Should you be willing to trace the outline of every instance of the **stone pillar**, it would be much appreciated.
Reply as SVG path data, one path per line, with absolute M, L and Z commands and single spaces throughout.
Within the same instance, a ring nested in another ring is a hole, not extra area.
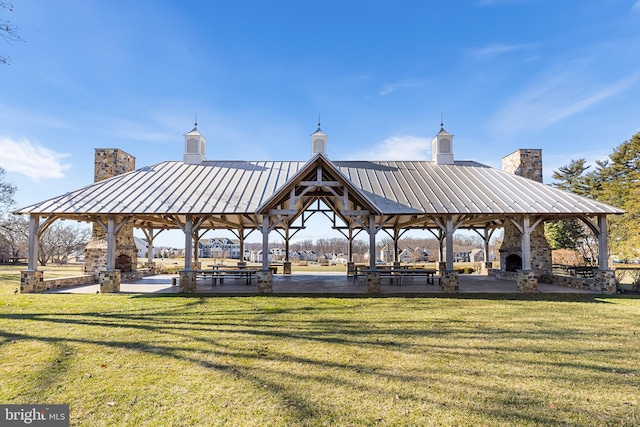
M 272 293 L 273 279 L 273 274 L 271 270 L 261 270 L 257 272 L 258 292 L 261 293 Z
M 367 272 L 366 275 L 367 292 L 370 293 L 379 293 L 381 292 L 380 285 L 381 280 L 380 278 L 380 274 L 377 272 Z
M 283 264 L 283 274 L 287 275 L 291 275 L 291 262 L 289 261 L 284 261 Z
M 612 270 L 595 270 L 594 273 L 593 286 L 593 290 L 599 291 L 605 294 L 616 294 L 617 288 L 615 277 L 615 272 Z
M 517 285 L 517 291 L 525 293 L 538 293 L 538 278 L 535 271 L 531 270 L 517 270 L 517 279 L 516 277 Z
M 441 288 L 442 292 L 447 293 L 459 293 L 459 272 L 454 270 L 447 270 L 442 272 L 441 284 Z
M 196 293 L 196 272 L 189 270 L 183 270 L 179 272 L 179 293 Z
M 150 273 L 151 275 L 155 275 L 156 273 L 156 263 L 154 262 L 144 262 L 143 265 L 144 268 L 146 268 L 150 269 Z
M 28 293 L 37 292 L 45 290 L 43 282 L 43 271 L 33 270 L 29 270 L 25 271 L 21 271 L 20 288 L 20 293 Z
M 100 288 L 100 293 L 116 293 L 120 292 L 121 276 L 121 272 L 118 270 L 109 270 L 105 271 L 100 271 L 98 280 Z
M 491 262 L 483 262 L 482 267 L 482 274 L 487 275 L 489 275 L 490 270 L 493 268 L 493 263 Z
M 437 264 L 437 269 L 439 273 L 444 273 L 446 270 L 446 262 L 444 261 L 439 261 Z

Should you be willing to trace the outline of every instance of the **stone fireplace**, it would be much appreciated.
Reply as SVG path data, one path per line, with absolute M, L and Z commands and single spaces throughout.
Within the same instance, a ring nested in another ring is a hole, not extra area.
M 132 271 L 132 267 L 131 258 L 129 255 L 125 254 L 121 254 L 116 257 L 115 264 L 115 268 L 121 271 L 122 272 L 130 272 Z
M 98 182 L 135 169 L 135 158 L 127 153 L 118 149 L 95 149 L 94 182 Z M 86 274 L 92 274 L 97 278 L 101 272 L 106 270 L 107 248 L 106 233 L 99 224 L 93 224 L 92 239 L 85 248 L 85 264 L 84 269 Z M 137 268 L 137 249 L 133 235 L 133 226 L 127 223 L 122 226 L 116 236 L 115 263 L 115 268 L 123 272 L 135 272 Z M 103 221 L 106 225 L 107 219 L 103 217 Z M 117 218 L 117 222 L 121 222 L 122 218 Z
M 520 149 L 502 159 L 502 167 L 504 171 L 542 182 L 542 154 L 540 149 Z M 531 233 L 531 269 L 540 281 L 550 283 L 552 271 L 552 258 L 551 249 L 544 233 L 544 224 L 540 223 Z M 501 271 L 514 273 L 522 268 L 522 235 L 516 226 L 509 222 L 505 222 L 503 242 L 499 250 Z
M 522 257 L 517 254 L 513 253 L 505 257 L 505 261 L 504 263 L 505 267 L 505 271 L 510 272 L 515 272 L 520 269 L 522 269 Z

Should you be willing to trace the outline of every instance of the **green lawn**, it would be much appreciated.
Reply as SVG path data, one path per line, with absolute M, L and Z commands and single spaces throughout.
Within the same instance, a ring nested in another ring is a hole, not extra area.
M 583 295 L 546 295 L 505 297 L 476 295 L 434 298 L 297 298 L 267 297 L 205 298 L 174 296 L 88 295 L 0 295 L 0 403 L 69 403 L 72 425 L 93 426 L 258 426 L 381 425 L 435 426 L 562 425 L 573 426 L 640 425 L 640 299 Z

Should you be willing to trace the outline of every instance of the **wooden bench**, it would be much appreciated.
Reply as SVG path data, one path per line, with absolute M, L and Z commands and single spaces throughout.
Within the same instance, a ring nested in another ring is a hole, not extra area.
M 594 276 L 594 272 L 597 268 L 598 267 L 582 266 L 574 266 L 568 268 L 569 272 L 569 275 L 574 277 L 593 278 Z

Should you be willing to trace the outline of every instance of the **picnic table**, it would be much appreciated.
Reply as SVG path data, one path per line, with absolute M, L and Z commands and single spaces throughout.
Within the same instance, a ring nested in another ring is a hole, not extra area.
M 388 277 L 391 283 L 401 286 L 403 277 L 426 277 L 426 284 L 432 285 L 435 281 L 435 277 L 438 272 L 437 270 L 418 268 L 408 268 L 408 266 L 398 268 L 390 267 L 386 267 L 382 269 L 366 269 L 356 268 L 354 272 L 354 283 L 359 276 L 364 276 L 368 273 L 378 273 L 382 277 Z
M 225 278 L 244 278 L 247 285 L 251 284 L 252 279 L 258 274 L 258 270 L 245 268 L 221 268 L 222 266 L 215 266 L 219 268 L 213 268 L 209 270 L 196 270 L 196 276 L 207 277 L 211 277 L 211 286 L 216 286 L 218 281 L 222 284 Z

